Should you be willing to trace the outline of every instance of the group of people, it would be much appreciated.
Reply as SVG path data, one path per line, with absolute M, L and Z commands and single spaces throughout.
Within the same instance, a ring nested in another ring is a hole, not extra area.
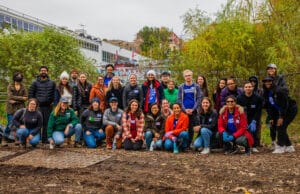
M 110 63 L 106 67 L 106 76 L 98 75 L 96 83 L 92 84 L 87 80 L 87 74 L 81 73 L 74 69 L 69 74 L 65 71 L 61 73 L 57 84 L 48 77 L 48 67 L 40 66 L 38 78 L 32 82 L 28 92 L 22 83 L 23 75 L 17 71 L 13 76 L 13 81 L 8 87 L 7 91 L 8 97 L 6 109 L 7 113 L 7 125 L 2 141 L 2 146 L 6 145 L 7 138 L 13 129 L 16 128 L 16 139 L 23 148 L 29 143 L 35 148 L 39 142 L 49 144 L 50 150 L 67 142 L 73 141 L 75 148 L 85 145 L 89 148 L 95 148 L 105 141 L 107 149 L 139 150 L 145 147 L 150 151 L 163 149 L 178 153 L 187 149 L 201 150 L 201 154 L 209 154 L 212 148 L 223 148 L 226 154 L 238 153 L 240 147 L 244 147 L 245 153 L 257 152 L 260 145 L 261 117 L 262 108 L 266 108 L 268 115 L 268 121 L 275 153 L 295 152 L 287 133 L 287 128 L 297 114 L 297 106 L 295 101 L 290 98 L 284 78 L 277 74 L 277 67 L 274 63 L 267 66 L 267 75 L 263 80 L 263 89 L 258 88 L 259 82 L 257 77 L 252 76 L 244 84 L 243 89 L 238 87 L 234 78 L 220 79 L 211 99 L 209 95 L 206 78 L 200 74 L 194 82 L 192 71 L 188 70 L 183 71 L 184 83 L 178 86 L 170 78 L 170 72 L 163 72 L 159 81 L 154 70 L 149 70 L 146 74 L 146 79 L 142 85 L 138 84 L 136 75 L 130 75 L 125 86 L 122 86 L 120 78 L 113 73 L 115 67 Z M 29 105 L 24 107 L 27 100 Z

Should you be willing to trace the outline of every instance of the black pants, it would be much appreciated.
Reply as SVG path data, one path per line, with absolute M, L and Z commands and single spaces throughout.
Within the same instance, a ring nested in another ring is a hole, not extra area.
M 283 120 L 283 125 L 278 127 L 277 125 L 276 129 L 277 127 L 278 137 L 278 145 L 281 146 L 290 146 L 291 144 L 291 142 L 288 135 L 287 130 L 288 125 L 291 123 L 297 114 L 298 110 L 296 105 L 295 105 L 287 111 L 287 115 L 286 116 Z M 275 120 L 274 121 L 274 125 L 276 126 L 278 118 Z
M 44 107 L 39 107 L 39 111 L 42 113 L 43 119 L 43 126 L 41 136 L 42 143 L 46 143 L 48 142 L 47 133 L 47 127 L 50 114 L 52 110 L 52 106 L 42 106 Z
M 125 139 L 124 144 L 124 149 L 127 150 L 140 150 L 142 148 L 143 142 L 142 140 L 137 141 L 134 143 L 129 139 Z
M 190 146 L 190 144 L 191 144 L 193 140 L 194 133 L 193 126 L 194 128 L 195 119 L 197 115 L 197 112 L 195 111 L 191 114 L 193 115 L 188 115 L 189 121 L 188 134 L 189 132 L 189 139 L 188 146 Z

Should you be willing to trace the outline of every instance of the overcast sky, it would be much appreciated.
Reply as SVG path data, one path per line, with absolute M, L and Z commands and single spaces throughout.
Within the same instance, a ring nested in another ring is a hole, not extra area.
M 190 9 L 194 9 L 197 5 L 202 10 L 206 11 L 212 17 L 217 11 L 221 9 L 221 5 L 226 3 L 226 0 L 0 0 L 0 5 L 4 6 L 37 18 L 41 19 L 58 26 L 65 26 L 72 30 L 79 29 L 81 24 L 83 24 L 88 33 L 102 39 L 119 39 L 129 41 L 133 41 L 137 32 L 145 26 L 156 27 L 164 26 L 174 31 L 177 35 L 181 36 L 183 33 L 182 15 Z

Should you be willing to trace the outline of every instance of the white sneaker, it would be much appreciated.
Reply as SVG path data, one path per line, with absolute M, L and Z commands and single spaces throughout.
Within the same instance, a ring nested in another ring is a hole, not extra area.
M 253 147 L 252 150 L 253 153 L 259 153 L 259 150 L 255 147 Z
M 150 145 L 149 151 L 153 151 L 155 147 L 155 142 L 153 140 Z
M 49 146 L 50 150 L 52 150 L 54 149 L 54 144 L 51 144 L 50 142 L 50 148 Z
M 286 146 L 285 148 L 285 152 L 291 153 L 296 151 L 295 150 L 294 146 L 290 145 L 292 146 Z
M 275 150 L 278 146 L 276 142 L 277 141 L 272 141 L 272 142 L 271 146 L 272 144 L 271 150 Z
M 281 154 L 285 152 L 285 146 L 281 146 L 277 145 L 277 146 L 273 152 L 271 153 L 277 154 Z
M 201 152 L 201 154 L 209 154 L 210 152 L 210 148 L 209 147 L 205 147 Z

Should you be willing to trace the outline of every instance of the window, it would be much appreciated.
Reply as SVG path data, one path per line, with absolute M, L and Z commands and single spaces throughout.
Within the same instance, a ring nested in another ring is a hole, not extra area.
M 28 31 L 29 24 L 26 22 L 24 22 L 24 29 L 23 27 L 24 31 Z
M 1 24 L 4 20 L 4 15 L 0 15 L 0 22 Z
M 29 30 L 31 33 L 34 29 L 34 25 L 30 23 L 29 26 Z
M 22 20 L 18 20 L 17 23 L 17 28 L 19 29 L 23 29 L 23 21 Z
M 16 18 L 12 18 L 12 26 L 13 28 L 17 28 L 17 19 Z
M 5 22 L 10 24 L 11 22 L 11 17 L 9 16 L 5 16 L 4 19 Z

